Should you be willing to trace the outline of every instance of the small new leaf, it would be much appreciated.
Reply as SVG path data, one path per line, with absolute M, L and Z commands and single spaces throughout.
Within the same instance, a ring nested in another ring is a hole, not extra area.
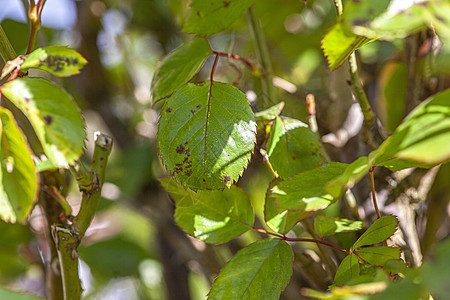
M 285 105 L 285 102 L 281 102 L 265 110 L 261 111 L 255 113 L 255 121 L 260 122 L 266 122 L 273 121 L 276 117 L 280 115 L 281 112 Z
M 54 75 L 61 77 L 66 77 L 78 74 L 87 62 L 85 58 L 75 50 L 64 46 L 51 46 L 37 49 L 27 56 L 21 67 L 22 71 L 31 68 L 35 68 L 47 71 Z
M 31 212 L 36 194 L 38 178 L 37 177 L 34 164 L 31 158 L 31 153 L 20 130 L 17 126 L 12 114 L 7 110 L 0 107 L 0 133 L 1 137 L 0 150 L 0 160 L 1 164 L 0 171 L 0 217 L 3 221 L 14 223 L 17 221 L 24 223 Z
M 218 244 L 226 242 L 236 237 L 249 230 L 253 224 L 254 220 L 254 215 L 252 207 L 246 194 L 239 188 L 233 185 L 230 189 L 225 189 L 222 191 L 199 191 L 196 193 L 189 189 L 184 188 L 178 184 L 171 178 L 166 178 L 161 180 L 161 184 L 166 191 L 169 192 L 176 202 L 175 220 L 182 229 L 189 234 L 207 243 Z
M 384 216 L 376 220 L 360 237 L 353 245 L 352 248 L 354 250 L 362 246 L 371 245 L 382 242 L 391 236 L 395 231 L 398 225 L 398 221 L 396 217 L 391 215 L 387 215 L 389 216 Z
M 158 126 L 158 145 L 161 158 L 168 171 L 184 186 L 194 190 L 205 189 L 219 189 L 231 186 L 233 182 L 237 181 L 247 165 L 252 153 L 256 139 L 256 124 L 248 101 L 243 93 L 232 85 L 216 82 L 207 82 L 200 84 L 186 84 L 168 99 L 162 111 Z
M 256 242 L 239 251 L 225 266 L 220 272 L 212 287 L 208 297 L 209 300 L 218 299 L 261 299 L 262 295 L 266 299 L 278 299 L 282 291 L 289 282 L 293 269 L 293 253 L 291 248 L 285 241 L 278 239 L 265 239 Z
M 203 38 L 197 38 L 184 44 L 170 53 L 162 62 L 158 69 L 155 73 L 153 77 L 151 86 L 152 92 L 153 103 L 160 99 L 168 96 L 187 82 L 199 71 L 208 57 L 212 52 L 209 42 Z
M 340 21 L 335 24 L 325 36 L 322 40 L 322 47 L 324 54 L 327 59 L 330 70 L 331 71 L 335 70 L 343 64 L 354 51 L 369 43 L 373 41 L 361 36 L 355 35 L 345 28 L 341 21 Z
M 360 229 L 364 226 L 364 223 L 360 221 L 354 221 L 345 219 L 335 218 L 324 215 L 318 215 L 314 220 L 314 228 L 316 232 L 320 237 L 324 237 L 336 234 L 335 233 L 356 231 Z

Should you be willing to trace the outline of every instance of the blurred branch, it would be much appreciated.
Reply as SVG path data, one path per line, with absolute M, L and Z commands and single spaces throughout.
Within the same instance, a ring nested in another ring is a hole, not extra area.
M 358 69 L 355 51 L 350 56 L 348 60 L 349 64 L 350 80 L 352 89 L 355 97 L 361 108 L 364 117 L 363 128 L 362 126 L 363 133 L 363 137 L 364 141 L 368 147 L 372 149 L 376 149 L 379 145 L 376 140 L 374 134 L 372 130 L 376 122 L 376 119 L 365 92 L 362 86 L 360 78 L 358 73 Z M 342 0 L 334 0 L 335 5 L 338 16 L 341 16 L 343 12 Z
M 248 21 L 252 34 L 258 59 L 263 71 L 262 74 L 261 80 L 263 95 L 262 94 L 263 100 L 262 107 L 265 108 L 269 107 L 271 105 L 276 103 L 275 98 L 275 90 L 272 82 L 273 72 L 271 61 L 267 47 L 263 31 L 261 27 L 260 22 L 256 15 L 256 14 L 254 9 L 252 5 L 246 12 Z
M 15 51 L 5 33 L 1 25 L 0 26 L 0 54 L 2 58 L 5 63 L 16 58 L 17 55 L 16 55 Z

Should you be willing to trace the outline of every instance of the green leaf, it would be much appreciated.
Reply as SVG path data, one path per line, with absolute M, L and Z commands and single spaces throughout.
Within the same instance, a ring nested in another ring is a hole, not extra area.
M 390 160 L 389 160 L 376 164 L 379 166 L 383 166 L 391 170 L 392 171 L 396 171 L 408 168 L 414 168 L 412 167 L 419 168 L 423 168 L 427 169 L 432 167 L 436 165 L 437 164 L 426 164 L 410 160 L 404 159 L 399 159 L 395 158 Z
M 230 0 L 226 1 L 220 0 L 194 0 L 191 4 L 191 10 L 183 29 L 185 31 L 203 36 L 209 36 L 219 32 L 225 29 L 237 20 L 250 6 L 253 2 L 253 0 Z
M 43 161 L 39 161 L 36 165 L 36 170 L 37 172 L 41 172 L 49 170 L 54 170 L 58 168 L 54 166 L 50 160 L 41 160 Z
M 353 244 L 352 249 L 356 249 L 363 246 L 370 245 L 382 242 L 391 236 L 395 231 L 398 225 L 398 221 L 396 217 L 391 215 L 387 215 L 389 216 L 384 216 L 376 220 L 360 237 L 357 241 Z
M 78 74 L 87 62 L 85 58 L 75 50 L 62 46 L 51 46 L 37 49 L 28 55 L 21 67 L 22 71 L 31 68 L 35 68 L 47 71 L 54 75 L 62 77 L 66 77 Z
M 292 249 L 285 241 L 277 239 L 265 239 L 256 242 L 239 251 L 225 266 L 220 272 L 211 289 L 208 299 L 278 299 L 282 291 L 288 283 L 292 274 L 293 260 L 293 256 Z
M 197 38 L 184 44 L 165 57 L 158 69 L 154 74 L 151 86 L 153 102 L 168 96 L 187 82 L 199 71 L 212 51 L 208 41 L 203 38 Z
M 360 249 L 355 251 L 359 256 L 370 264 L 379 266 L 383 266 L 389 260 L 400 260 L 400 248 L 383 246 L 379 247 L 368 247 Z
M 274 198 L 266 198 L 264 212 L 264 217 L 267 225 L 273 230 L 279 233 L 284 234 L 288 233 L 299 221 L 311 216 L 313 212 L 300 211 L 282 210 L 278 210 L 274 203 Z
M 310 130 L 308 126 L 300 121 L 292 119 L 282 119 L 277 116 L 271 128 L 270 136 L 267 143 L 267 150 L 270 162 L 279 175 L 284 178 L 298 173 L 315 168 L 325 161 L 321 148 L 320 142 L 315 134 Z
M 364 225 L 364 223 L 360 221 L 356 221 L 331 217 L 323 215 L 318 215 L 314 220 L 314 228 L 316 232 L 320 237 L 324 237 L 336 234 L 335 233 L 355 231 L 361 229 Z
M 281 102 L 265 110 L 261 111 L 255 113 L 255 121 L 260 122 L 265 122 L 274 120 L 281 112 L 285 105 L 285 102 Z
M 329 163 L 312 170 L 310 170 L 282 180 L 277 180 L 273 182 L 266 195 L 265 220 L 268 225 L 274 230 L 281 233 L 286 233 L 299 221 L 309 216 L 314 212 L 318 210 L 324 209 L 333 203 L 338 199 L 327 193 L 324 189 L 325 184 L 342 173 L 347 165 L 339 163 Z
M 7 97 L 24 113 L 31 123 L 41 143 L 45 153 L 49 160 L 57 167 L 65 167 L 71 164 L 80 157 L 83 151 L 85 137 L 84 122 L 79 109 L 69 94 L 59 87 L 47 80 L 39 78 L 20 78 L 7 83 L 2 86 L 2 92 Z
M 382 85 L 383 89 L 382 98 L 382 107 L 384 107 L 386 129 L 391 132 L 400 124 L 404 116 L 407 86 L 407 69 L 405 63 L 390 63 L 384 69 L 384 71 L 380 77 L 383 81 Z
M 336 22 L 324 37 L 322 40 L 322 45 L 321 47 L 327 60 L 331 72 L 343 64 L 354 51 L 369 43 L 373 41 L 361 36 L 356 35 L 345 29 L 342 22 Z
M 1 164 L 0 173 L 0 217 L 3 221 L 14 223 L 18 221 L 22 223 L 25 222 L 33 207 L 34 199 L 36 195 L 38 178 L 37 177 L 34 164 L 31 158 L 31 153 L 20 130 L 19 130 L 11 113 L 0 106 L 0 124 L 1 128 L 0 159 Z
M 252 227 L 254 220 L 254 215 L 252 207 L 246 194 L 239 188 L 233 185 L 230 189 L 226 189 L 222 191 L 199 191 L 196 193 L 179 185 L 171 178 L 166 178 L 161 180 L 161 184 L 166 191 L 175 199 L 176 203 L 175 219 L 178 225 L 187 233 L 205 242 L 213 244 L 218 244 L 226 242 L 238 236 L 247 231 Z
M 356 255 L 352 253 L 344 258 L 339 266 L 339 267 L 335 275 L 335 285 L 337 286 L 341 286 L 347 282 L 359 276 L 360 272 L 360 268 L 358 259 Z
M 45 299 L 31 294 L 15 291 L 3 288 L 4 287 L 0 287 L 0 299 L 17 300 L 43 300 Z
M 448 89 L 432 96 L 423 102 L 410 113 L 396 130 L 393 135 L 386 139 L 380 147 L 369 155 L 369 161 L 374 165 L 382 165 L 395 158 L 410 160 L 422 164 L 427 164 L 431 165 L 440 163 L 450 159 L 450 89 Z M 412 164 L 410 167 L 416 166 Z
M 249 104 L 244 94 L 232 85 L 216 82 L 206 82 L 201 84 L 187 84 L 180 89 L 167 100 L 160 115 L 158 130 L 158 140 L 159 152 L 163 162 L 167 169 L 181 184 L 194 190 L 203 189 L 219 189 L 231 186 L 243 172 L 251 156 L 256 138 L 256 124 Z
M 414 5 L 406 9 L 396 13 L 393 13 L 388 11 L 378 16 L 370 22 L 365 22 L 358 24 L 354 24 L 352 31 L 357 34 L 370 38 L 374 38 L 379 37 L 385 40 L 401 39 L 407 37 L 407 36 L 420 31 L 426 28 L 428 23 L 427 19 L 430 14 L 427 5 L 421 5 Z M 371 1 L 375 3 L 378 1 Z
M 341 197 L 347 189 L 352 188 L 362 177 L 368 173 L 369 167 L 367 157 L 364 156 L 359 158 L 351 164 L 347 166 L 345 170 L 342 174 L 331 180 L 325 185 L 325 190 L 336 198 Z
M 356 26 L 361 26 L 369 24 L 373 20 L 387 9 L 391 1 L 392 0 L 379 0 L 375 1 L 365 0 L 353 0 L 346 2 L 342 18 L 343 18 L 345 25 L 349 28 Z

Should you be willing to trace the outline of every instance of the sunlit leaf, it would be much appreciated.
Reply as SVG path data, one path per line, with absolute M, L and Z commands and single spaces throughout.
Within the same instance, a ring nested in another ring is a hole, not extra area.
M 391 236 L 395 231 L 398 225 L 398 221 L 396 217 L 391 215 L 387 215 L 389 216 L 384 216 L 376 220 L 360 237 L 357 241 L 353 244 L 352 249 L 356 249 L 363 246 L 376 244 L 382 242 Z
M 266 196 L 265 202 L 264 213 L 264 217 L 267 225 L 273 230 L 279 233 L 284 234 L 288 233 L 299 221 L 311 216 L 314 212 L 302 211 L 278 210 L 274 203 L 274 199 Z
M 170 178 L 161 179 L 161 184 L 168 193 L 175 199 L 176 203 L 175 219 L 178 225 L 187 233 L 203 241 L 213 244 L 218 244 L 226 242 L 236 237 L 249 230 L 253 224 L 254 220 L 254 213 L 247 195 L 239 188 L 233 185 L 230 189 L 211 191 L 203 190 L 196 193 L 189 189 L 185 189 Z
M 282 291 L 289 282 L 293 269 L 293 256 L 292 249 L 285 241 L 277 239 L 265 239 L 256 242 L 239 251 L 225 266 L 220 272 L 211 289 L 207 299 L 262 299 L 278 299 Z
M 422 164 L 437 164 L 450 159 L 450 89 L 432 96 L 423 102 L 413 110 L 391 136 L 386 139 L 380 147 L 369 155 L 369 161 L 374 165 L 380 165 L 385 164 L 394 159 L 399 159 L 410 160 Z M 408 167 L 416 166 L 413 164 Z M 409 166 L 406 163 L 405 167 Z
M 160 155 L 166 168 L 181 184 L 194 190 L 203 189 L 217 189 L 228 187 L 239 178 L 247 165 L 252 153 L 256 139 L 256 126 L 253 113 L 245 96 L 241 91 L 231 85 L 217 82 L 210 85 L 210 81 L 202 84 L 187 84 L 180 89 L 167 100 L 160 117 L 158 129 L 158 144 Z
M 62 46 L 48 46 L 50 47 L 39 48 L 28 55 L 21 67 L 22 71 L 31 68 L 35 68 L 47 71 L 57 76 L 64 77 L 75 75 L 80 73 L 81 70 L 87 62 L 85 58 L 75 50 Z
M 379 266 L 383 266 L 389 260 L 400 260 L 400 248 L 383 246 L 379 247 L 368 247 L 360 249 L 356 251 L 358 255 L 370 264 Z
M 324 209 L 336 201 L 338 198 L 334 197 L 325 191 L 324 187 L 329 181 L 343 173 L 347 165 L 339 163 L 329 163 L 312 170 L 306 171 L 285 179 L 275 181 L 268 190 L 266 196 L 265 219 L 267 224 L 274 230 L 281 233 L 285 233 L 291 229 L 297 222 L 305 218 L 318 210 Z
M 358 259 L 356 255 L 352 253 L 344 258 L 344 259 L 339 266 L 335 276 L 335 285 L 337 286 L 341 286 L 347 282 L 359 276 L 360 270 L 359 263 Z
M 271 121 L 275 119 L 281 112 L 285 105 L 284 101 L 279 103 L 265 110 L 255 113 L 255 120 L 258 122 Z
M 355 231 L 361 229 L 365 224 L 361 221 L 356 221 L 344 219 L 330 217 L 325 215 L 317 215 L 314 220 L 314 228 L 316 232 L 320 237 L 324 237 L 332 235 L 336 233 L 345 232 Z
M 0 132 L 1 136 L 0 151 L 0 160 L 1 164 L 0 173 L 0 218 L 4 221 L 14 223 L 17 221 L 24 222 L 31 212 L 36 195 L 38 178 L 37 177 L 34 164 L 31 158 L 31 153 L 20 130 L 19 130 L 11 113 L 7 110 L 0 107 Z
M 410 35 L 426 28 L 427 24 L 427 17 L 429 13 L 427 5 L 413 5 L 413 6 L 398 12 L 393 13 L 388 11 L 378 16 L 370 22 L 364 22 L 353 24 L 352 31 L 357 34 L 370 38 L 374 38 L 379 37 L 385 40 L 392 40 L 406 37 Z M 370 1 L 375 3 L 378 1 Z
M 57 167 L 65 167 L 78 159 L 83 152 L 85 137 L 84 122 L 79 109 L 70 96 L 64 90 L 47 80 L 40 78 L 20 78 L 7 83 L 2 86 L 2 92 L 7 97 L 24 113 L 31 123 L 43 147 L 45 153 L 49 160 Z
M 253 0 L 230 0 L 226 1 L 220 0 L 194 0 L 191 4 L 191 11 L 182 30 L 203 36 L 209 36 L 219 32 L 225 29 L 237 20 L 250 6 L 253 2 Z
M 201 38 L 197 38 L 184 44 L 165 57 L 158 69 L 154 74 L 151 86 L 153 102 L 156 102 L 157 100 L 168 96 L 187 82 L 199 71 L 208 57 L 212 52 L 209 42 L 205 39 Z
M 364 156 L 359 158 L 351 164 L 347 166 L 344 172 L 340 175 L 335 178 L 331 179 L 325 186 L 325 190 L 335 197 L 339 197 L 343 195 L 343 194 L 348 188 L 352 188 L 362 177 L 368 173 L 369 169 L 368 160 L 367 162 L 367 157 Z
M 308 126 L 300 121 L 292 119 L 282 119 L 277 116 L 271 128 L 270 136 L 267 143 L 267 151 L 270 162 L 279 175 L 284 178 L 301 172 L 315 168 L 325 161 L 322 151 L 320 143 L 316 135 L 310 130 Z
M 367 44 L 373 41 L 362 36 L 359 36 L 354 34 L 348 30 L 346 30 L 341 22 L 337 22 L 328 32 L 322 40 L 322 48 L 331 72 L 336 69 L 342 65 L 354 51 Z

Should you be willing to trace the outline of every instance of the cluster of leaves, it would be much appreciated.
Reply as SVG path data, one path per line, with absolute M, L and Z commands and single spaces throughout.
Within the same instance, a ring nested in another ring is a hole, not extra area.
M 13 223 L 17 222 L 24 223 L 30 214 L 35 202 L 39 187 L 39 181 L 38 172 L 50 169 L 65 168 L 74 163 L 84 151 L 85 133 L 85 125 L 80 111 L 73 99 L 66 91 L 48 79 L 23 76 L 30 68 L 44 70 L 56 76 L 65 77 L 78 74 L 80 69 L 86 64 L 86 60 L 74 50 L 61 46 L 53 46 L 38 49 L 26 56 L 20 56 L 16 59 L 7 63 L 2 73 L 2 78 L 12 71 L 11 75 L 5 84 L 0 86 L 0 93 L 10 100 L 15 107 L 24 115 L 31 125 L 42 149 L 42 154 L 37 146 L 33 151 L 27 141 L 32 137 L 24 135 L 12 113 L 5 107 L 0 107 L 1 129 L 1 152 L 0 187 L 0 217 L 3 221 Z
M 175 220 L 185 232 L 207 243 L 216 244 L 224 243 L 254 228 L 254 212 L 244 191 L 233 185 L 243 173 L 255 148 L 256 136 L 261 134 L 267 138 L 257 149 L 265 148 L 268 161 L 279 176 L 267 189 L 264 216 L 266 225 L 276 237 L 257 241 L 238 252 L 220 272 L 209 294 L 209 299 L 266 297 L 276 299 L 288 283 L 292 272 L 293 253 L 286 236 L 298 222 L 335 203 L 350 188 L 375 167 L 382 166 L 394 170 L 415 167 L 429 168 L 450 159 L 450 89 L 431 96 L 407 116 L 393 134 L 383 142 L 379 148 L 349 164 L 328 162 L 317 137 L 302 121 L 281 117 L 282 103 L 257 113 L 252 112 L 244 93 L 230 84 L 213 81 L 213 76 L 218 57 L 206 38 L 226 28 L 249 8 L 252 1 L 206 1 L 196 0 L 191 3 L 191 12 L 184 27 L 185 31 L 197 36 L 169 54 L 162 62 L 152 81 L 153 102 L 164 101 L 158 125 L 158 145 L 161 158 L 171 177 L 160 182 L 176 201 Z M 348 1 L 348 6 L 323 40 L 323 49 L 331 70 L 340 66 L 352 52 L 377 38 L 398 39 L 398 27 L 406 25 L 402 18 L 414 18 L 416 26 L 403 28 L 404 36 L 434 23 L 428 13 L 418 12 L 415 6 L 394 15 L 386 10 L 390 1 Z M 335 285 L 371 280 L 379 274 L 377 267 L 385 267 L 393 260 L 400 262 L 400 249 L 385 246 L 360 248 L 382 242 L 394 233 L 398 222 L 394 216 L 384 216 L 371 225 L 353 245 L 337 271 Z M 361 222 L 317 216 L 315 220 L 315 231 L 322 237 L 341 232 L 361 229 Z M 210 55 L 216 55 L 209 82 L 188 83 L 201 68 Z M 429 11 L 449 7 L 445 1 L 431 1 L 424 6 Z M 383 271 L 385 280 L 390 277 Z

